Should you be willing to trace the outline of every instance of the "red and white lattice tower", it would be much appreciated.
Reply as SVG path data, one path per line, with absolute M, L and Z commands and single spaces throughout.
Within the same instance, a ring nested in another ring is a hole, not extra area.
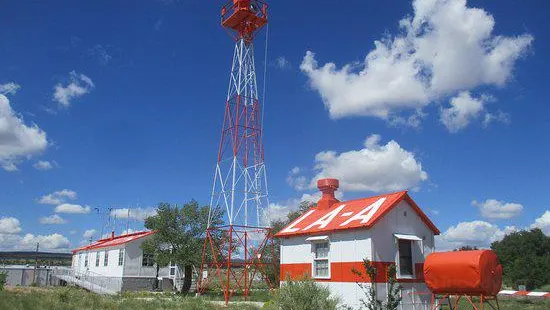
M 266 250 L 272 252 L 273 243 L 270 228 L 264 226 L 261 219 L 268 204 L 267 180 L 262 139 L 262 116 L 258 93 L 254 56 L 254 38 L 256 33 L 268 23 L 267 6 L 263 1 L 247 0 L 231 0 L 223 7 L 221 13 L 221 23 L 230 33 L 236 42 L 234 52 L 225 107 L 225 113 L 218 153 L 212 192 L 208 225 L 202 256 L 201 272 L 198 284 L 198 294 L 208 289 L 208 284 L 214 280 L 220 282 L 227 302 L 234 293 L 241 292 L 246 299 L 253 282 L 261 278 L 269 283 L 266 270 L 273 255 L 267 255 Z M 211 221 L 211 217 L 216 207 L 226 212 L 226 226 L 214 226 Z

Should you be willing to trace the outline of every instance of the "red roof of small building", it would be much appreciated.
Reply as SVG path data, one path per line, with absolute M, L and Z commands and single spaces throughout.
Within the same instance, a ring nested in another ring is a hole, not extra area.
M 425 224 L 429 228 L 437 235 L 441 232 L 438 229 L 418 206 L 408 194 L 406 190 L 400 192 L 390 193 L 366 198 L 334 203 L 329 207 L 323 208 L 313 207 L 276 234 L 275 237 L 283 237 L 308 234 L 312 234 L 357 228 L 370 228 L 374 225 L 389 212 L 400 202 L 405 200 Z
M 81 251 L 89 250 L 93 250 L 103 248 L 115 246 L 128 243 L 135 240 L 151 235 L 155 233 L 155 231 L 143 231 L 111 237 L 98 240 L 88 245 L 72 250 L 73 253 Z

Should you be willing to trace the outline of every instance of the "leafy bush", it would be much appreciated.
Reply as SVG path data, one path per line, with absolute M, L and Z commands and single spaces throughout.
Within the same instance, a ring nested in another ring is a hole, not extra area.
M 7 273 L 5 272 L 0 272 L 0 291 L 3 291 L 4 287 L 5 283 L 6 285 L 7 277 Z
M 308 278 L 302 280 L 296 281 L 288 279 L 285 282 L 275 294 L 273 299 L 264 305 L 263 309 L 270 310 L 309 310 L 313 309 L 318 310 L 336 310 L 339 302 L 338 299 L 330 296 L 330 290 L 326 287 L 319 284 Z
M 377 299 L 376 283 L 375 281 L 378 271 L 372 262 L 367 259 L 362 260 L 366 275 L 356 269 L 352 269 L 351 272 L 363 278 L 364 282 L 357 282 L 357 284 L 363 291 L 366 297 L 366 300 L 361 298 L 360 301 L 363 307 L 369 310 L 379 310 L 383 309 L 388 310 L 397 310 L 402 299 L 400 293 L 401 287 L 396 280 L 396 272 L 397 272 L 395 264 L 389 265 L 386 271 L 388 285 L 387 290 L 386 302 L 384 303 Z M 365 282 L 370 281 L 370 286 Z

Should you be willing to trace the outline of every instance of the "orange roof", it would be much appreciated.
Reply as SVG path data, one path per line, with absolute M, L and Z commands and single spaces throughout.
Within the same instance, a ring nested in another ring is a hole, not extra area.
M 155 231 L 144 231 L 138 232 L 117 236 L 101 239 L 94 242 L 88 245 L 72 250 L 73 253 L 86 250 L 91 250 L 109 247 L 115 246 L 127 243 L 144 237 L 155 233 Z
M 310 208 L 308 211 L 288 225 L 275 235 L 275 237 L 282 237 L 307 234 L 311 234 L 357 228 L 370 228 L 374 225 L 386 214 L 401 201 L 404 200 L 409 204 L 422 220 L 435 234 L 441 233 L 437 228 L 407 193 L 407 191 L 398 192 L 354 200 L 334 203 L 328 208 L 319 209 L 315 207 Z

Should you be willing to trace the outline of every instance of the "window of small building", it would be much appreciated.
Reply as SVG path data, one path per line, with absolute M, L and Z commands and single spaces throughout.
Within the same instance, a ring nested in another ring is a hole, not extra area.
M 100 263 L 100 252 L 96 252 L 96 257 L 95 266 L 98 267 L 99 267 Z
M 103 266 L 108 266 L 108 257 L 109 255 L 108 256 L 109 253 L 107 249 L 104 253 L 104 257 Z
M 118 266 L 122 266 L 124 261 L 124 249 L 119 249 L 118 262 Z
M 313 269 L 314 277 L 319 278 L 329 278 L 329 260 L 328 258 L 329 246 L 328 242 L 313 242 L 314 250 L 314 264 Z
M 413 266 L 412 247 L 413 241 L 410 240 L 398 239 L 399 261 L 399 276 L 403 276 L 407 277 L 408 276 L 413 277 Z
M 154 259 L 154 255 L 151 253 L 143 253 L 142 262 L 142 266 L 147 267 L 155 266 L 154 265 L 155 263 Z
M 88 267 L 88 254 L 87 252 L 84 258 L 84 267 Z

